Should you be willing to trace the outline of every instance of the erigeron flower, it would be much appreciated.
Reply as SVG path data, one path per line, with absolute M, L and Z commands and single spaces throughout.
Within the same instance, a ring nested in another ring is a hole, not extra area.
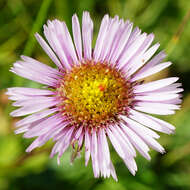
M 85 165 L 87 165 L 91 156 L 94 176 L 112 177 L 117 180 L 115 170 L 111 160 L 108 144 L 108 138 L 115 149 L 115 150 L 122 159 L 131 173 L 135 175 L 137 168 L 135 160 L 136 154 L 136 150 L 147 159 L 150 161 L 149 146 L 159 152 L 164 153 L 164 148 L 155 140 L 160 137 L 155 131 L 170 134 L 174 132 L 174 126 L 149 114 L 167 115 L 174 114 L 176 110 L 180 108 L 180 92 L 182 91 L 181 84 L 175 82 L 179 79 L 176 77 L 167 78 L 151 82 L 145 83 L 143 79 L 162 70 L 171 65 L 171 62 L 163 62 L 166 53 L 162 52 L 153 57 L 159 46 L 158 43 L 150 47 L 154 38 L 153 34 L 142 33 L 138 27 L 133 29 L 133 24 L 129 20 L 125 21 L 117 16 L 111 18 L 106 14 L 102 20 L 100 28 L 94 48 L 92 48 L 93 30 L 93 23 L 88 12 L 83 12 L 81 29 L 77 15 L 72 16 L 72 27 L 73 39 L 71 36 L 65 23 L 58 20 L 48 21 L 47 25 L 44 25 L 44 34 L 47 42 L 38 34 L 35 35 L 38 42 L 47 54 L 56 65 L 55 69 L 27 56 L 21 56 L 21 60 L 16 62 L 10 70 L 16 74 L 27 79 L 35 81 L 44 85 L 42 89 L 19 87 L 9 88 L 7 93 L 10 99 L 15 101 L 12 106 L 20 107 L 11 113 L 12 116 L 17 117 L 29 115 L 16 123 L 16 134 L 23 133 L 25 138 L 36 138 L 26 151 L 29 152 L 35 148 L 41 146 L 51 138 L 55 143 L 52 149 L 51 157 L 57 154 L 58 164 L 63 154 L 70 145 L 74 148 L 71 157 L 71 162 L 79 155 L 83 146 L 85 150 Z

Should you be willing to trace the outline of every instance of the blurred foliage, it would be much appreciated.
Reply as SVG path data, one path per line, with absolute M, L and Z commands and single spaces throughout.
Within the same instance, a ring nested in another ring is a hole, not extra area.
M 113 190 L 163 190 L 167 189 L 178 190 L 190 190 L 190 91 L 189 79 L 190 73 L 190 1 L 188 0 L 85 0 L 0 0 L 0 190 L 33 190 L 72 189 L 102 190 L 106 189 Z M 168 76 L 179 76 L 185 90 L 182 108 L 176 115 L 167 117 L 167 120 L 176 126 L 176 134 L 169 136 L 162 134 L 159 142 L 167 149 L 167 154 L 161 155 L 153 151 L 151 153 L 152 159 L 150 163 L 140 156 L 137 156 L 138 171 L 135 177 L 130 174 L 124 164 L 114 151 L 111 150 L 112 158 L 115 165 L 118 176 L 119 182 L 116 182 L 112 179 L 94 179 L 91 165 L 85 168 L 84 163 L 83 153 L 81 158 L 76 160 L 73 165 L 70 165 L 70 149 L 64 154 L 61 166 L 57 166 L 56 159 L 49 159 L 48 155 L 52 144 L 51 142 L 29 154 L 25 153 L 25 149 L 33 141 L 24 139 L 19 135 L 14 135 L 14 124 L 17 119 L 13 119 L 8 115 L 12 109 L 5 93 L 5 88 L 13 86 L 24 86 L 39 87 L 36 83 L 21 78 L 9 72 L 12 63 L 19 59 L 20 54 L 30 55 L 48 64 L 52 64 L 35 40 L 33 35 L 36 31 L 42 33 L 42 27 L 46 20 L 56 18 L 65 20 L 71 31 L 71 16 L 76 12 L 81 19 L 83 9 L 91 12 L 91 16 L 94 22 L 94 35 L 97 36 L 98 29 L 101 20 L 104 14 L 109 13 L 112 17 L 116 14 L 126 19 L 129 19 L 146 32 L 155 34 L 155 42 L 159 41 L 161 45 L 161 49 L 166 49 L 168 54 L 168 59 L 174 63 L 169 69 L 162 72 L 158 75 L 152 77 L 148 80 Z

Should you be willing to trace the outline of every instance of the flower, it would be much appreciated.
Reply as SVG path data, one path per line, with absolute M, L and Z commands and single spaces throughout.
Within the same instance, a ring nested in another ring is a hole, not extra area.
M 37 33 L 35 36 L 38 42 L 58 68 L 53 68 L 27 56 L 21 56 L 21 60 L 16 62 L 10 70 L 16 74 L 27 79 L 32 80 L 45 85 L 43 89 L 17 87 L 8 89 L 9 98 L 15 101 L 12 105 L 20 107 L 10 114 L 15 117 L 30 115 L 16 123 L 17 128 L 15 134 L 24 133 L 24 138 L 30 138 L 37 137 L 31 145 L 25 150 L 28 152 L 52 139 L 56 142 L 51 153 L 51 157 L 58 154 L 57 158 L 59 164 L 62 155 L 70 145 L 74 148 L 71 158 L 71 162 L 79 155 L 82 148 L 85 147 L 85 165 L 87 165 L 90 158 L 91 157 L 94 176 L 112 177 L 117 180 L 115 170 L 111 160 L 108 144 L 108 138 L 118 154 L 123 160 L 130 172 L 135 175 L 137 168 L 135 160 L 137 149 L 146 159 L 150 160 L 149 147 L 150 147 L 163 154 L 165 149 L 155 140 L 160 137 L 155 131 L 161 132 L 169 134 L 173 133 L 175 128 L 170 124 L 149 114 L 167 115 L 172 114 L 180 108 L 182 87 L 180 83 L 174 83 L 179 79 L 176 77 L 167 78 L 151 82 L 145 83 L 144 78 L 160 71 L 171 65 L 171 62 L 162 62 L 165 57 L 165 53 L 161 52 L 152 58 L 153 55 L 159 47 L 158 43 L 150 47 L 154 38 L 153 34 L 142 33 L 138 27 L 132 29 L 134 24 L 129 21 L 125 21 L 117 16 L 111 18 L 106 14 L 102 20 L 94 49 L 92 49 L 93 29 L 93 23 L 88 12 L 84 12 L 82 18 L 82 32 L 77 15 L 72 16 L 72 24 L 73 40 L 65 23 L 58 20 L 48 21 L 47 25 L 44 25 L 44 32 L 47 42 Z

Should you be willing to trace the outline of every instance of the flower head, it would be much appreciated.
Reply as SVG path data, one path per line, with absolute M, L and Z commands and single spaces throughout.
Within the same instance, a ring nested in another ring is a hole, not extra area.
M 18 75 L 45 85 L 42 89 L 16 87 L 8 89 L 8 95 L 10 95 L 10 99 L 15 101 L 12 105 L 20 107 L 10 114 L 15 117 L 29 115 L 16 123 L 16 134 L 23 133 L 25 138 L 37 137 L 31 145 L 25 150 L 28 152 L 52 139 L 56 142 L 51 153 L 51 157 L 57 154 L 58 162 L 70 144 L 73 148 L 72 161 L 79 155 L 82 148 L 85 147 L 85 164 L 87 165 L 91 156 L 91 158 L 95 178 L 101 176 L 108 177 L 111 175 L 117 181 L 117 177 L 110 156 L 108 144 L 108 138 L 116 151 L 123 160 L 130 171 L 134 175 L 137 170 L 135 159 L 137 149 L 146 159 L 150 160 L 149 146 L 159 152 L 163 153 L 164 149 L 155 139 L 160 137 L 155 131 L 166 133 L 168 134 L 173 133 L 174 129 L 172 125 L 149 114 L 167 115 L 172 114 L 178 109 L 181 102 L 179 93 L 183 90 L 180 83 L 175 83 L 178 79 L 177 77 L 167 78 L 151 82 L 145 83 L 143 79 L 162 70 L 171 65 L 171 62 L 162 62 L 166 55 L 162 52 L 151 58 L 159 47 L 158 43 L 150 47 L 154 38 L 154 34 L 141 33 L 141 30 L 137 27 L 133 30 L 133 24 L 127 20 L 119 19 L 118 16 L 111 18 L 106 14 L 102 20 L 94 49 L 92 49 L 93 27 L 93 23 L 88 12 L 84 12 L 82 19 L 82 33 L 77 15 L 72 16 L 72 20 L 73 40 L 65 23 L 57 20 L 49 21 L 44 27 L 44 32 L 47 42 L 38 34 L 35 35 L 37 40 L 47 54 L 58 68 L 52 68 L 34 59 L 25 56 L 21 56 L 22 60 L 15 63 L 11 69 L 11 71 Z

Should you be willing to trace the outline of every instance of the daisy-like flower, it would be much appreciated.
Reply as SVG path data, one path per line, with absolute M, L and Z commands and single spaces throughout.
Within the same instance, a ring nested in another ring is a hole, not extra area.
M 149 147 L 150 147 L 163 154 L 165 149 L 155 140 L 160 137 L 155 131 L 171 134 L 175 128 L 170 124 L 149 114 L 167 115 L 174 114 L 180 107 L 181 99 L 179 94 L 182 90 L 180 83 L 174 83 L 179 79 L 176 77 L 167 78 L 151 82 L 145 83 L 143 79 L 162 70 L 171 65 L 171 62 L 162 62 L 165 57 L 165 53 L 161 52 L 152 58 L 159 46 L 158 42 L 150 48 L 150 46 L 154 38 L 153 34 L 142 33 L 138 27 L 132 29 L 134 24 L 129 21 L 125 21 L 117 16 L 111 18 L 106 14 L 102 20 L 99 32 L 96 41 L 95 47 L 92 49 L 93 29 L 93 23 L 88 12 L 84 12 L 82 18 L 82 30 L 81 30 L 78 18 L 75 14 L 72 18 L 72 24 L 73 40 L 65 23 L 58 20 L 48 21 L 47 25 L 44 25 L 44 32 L 47 42 L 38 34 L 35 35 L 38 42 L 47 54 L 56 65 L 56 68 L 52 68 L 34 59 L 25 56 L 21 56 L 21 60 L 16 62 L 10 70 L 16 74 L 27 79 L 33 80 L 46 86 L 41 89 L 16 87 L 8 89 L 9 98 L 14 101 L 13 106 L 20 107 L 11 113 L 12 116 L 17 117 L 29 115 L 16 123 L 16 134 L 23 133 L 25 138 L 30 138 L 37 137 L 31 145 L 25 150 L 28 152 L 52 139 L 55 143 L 51 153 L 51 157 L 57 154 L 58 164 L 63 154 L 70 145 L 74 148 L 71 158 L 71 162 L 78 156 L 84 146 L 85 152 L 85 165 L 87 165 L 91 156 L 94 176 L 112 177 L 117 180 L 115 170 L 111 160 L 108 144 L 108 138 L 115 149 L 115 150 L 122 159 L 131 173 L 135 175 L 137 168 L 135 160 L 136 154 L 136 150 L 147 159 L 150 160 Z

